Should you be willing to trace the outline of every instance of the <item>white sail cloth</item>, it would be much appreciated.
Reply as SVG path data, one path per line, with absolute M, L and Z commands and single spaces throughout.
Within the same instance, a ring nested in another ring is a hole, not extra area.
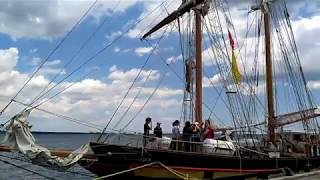
M 234 155 L 233 154 L 235 153 L 236 149 L 234 145 L 231 141 L 224 141 L 213 139 L 208 138 L 204 140 L 202 148 L 204 153 L 213 154 Z
M 78 149 L 73 152 L 65 158 L 58 157 L 56 156 L 52 156 L 49 150 L 35 143 L 35 139 L 31 133 L 30 128 L 31 130 L 31 124 L 27 121 L 31 110 L 25 110 L 11 118 L 10 124 L 6 128 L 6 133 L 5 137 L 2 142 L 10 145 L 14 149 L 20 152 L 26 156 L 31 159 L 32 163 L 43 166 L 56 169 L 63 170 L 68 168 L 75 164 L 79 160 L 80 160 L 85 153 L 89 150 L 90 146 L 86 144 L 82 146 Z

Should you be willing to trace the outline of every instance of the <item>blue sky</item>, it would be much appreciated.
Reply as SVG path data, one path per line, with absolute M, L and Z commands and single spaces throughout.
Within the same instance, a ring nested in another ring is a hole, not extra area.
M 123 37 L 94 59 L 77 73 L 66 80 L 59 88 L 65 87 L 73 83 L 89 71 L 94 71 L 89 76 L 78 82 L 71 88 L 60 96 L 41 106 L 41 108 L 57 113 L 76 118 L 82 121 L 93 123 L 98 127 L 103 128 L 128 88 L 157 41 L 158 36 L 150 40 L 151 44 L 140 40 L 141 32 L 145 31 L 166 16 L 166 10 L 170 12 L 181 4 L 177 1 L 155 1 L 125 0 L 118 2 L 99 0 L 89 14 L 65 41 L 17 98 L 18 100 L 28 103 L 46 86 L 57 73 L 61 73 L 58 79 L 62 78 L 120 34 L 124 33 Z M 1 2 L 0 17 L 0 107 L 4 106 L 28 78 L 41 62 L 61 40 L 94 1 L 67 1 L 61 0 L 24 2 L 17 0 Z M 118 122 L 122 114 L 142 85 L 150 70 L 153 70 L 137 101 L 118 127 L 125 125 L 135 115 L 151 93 L 162 76 L 166 76 L 158 91 L 146 107 L 130 126 L 128 130 L 141 131 L 145 116 L 153 117 L 155 121 L 163 122 L 165 131 L 170 131 L 170 125 L 173 120 L 180 118 L 183 83 L 162 61 L 173 62 L 170 66 L 182 77 L 181 53 L 178 34 L 174 28 L 174 32 L 164 38 L 143 71 L 137 83 L 111 124 L 111 128 Z M 303 66 L 309 82 L 309 86 L 313 91 L 316 98 L 319 94 L 320 84 L 319 73 L 320 39 L 320 1 L 296 1 L 290 1 L 288 5 Z M 30 119 L 33 125 L 33 130 L 42 131 L 97 131 L 97 130 L 67 121 L 35 110 Z M 229 2 L 234 24 L 240 40 L 244 37 L 246 14 L 251 1 L 243 2 L 232 0 Z M 212 80 L 219 86 L 217 67 L 209 57 L 205 54 L 207 46 L 204 46 L 204 65 Z M 64 68 L 64 64 L 68 62 L 81 45 L 100 24 L 105 21 L 105 23 L 86 46 L 76 57 L 73 63 L 68 67 Z M 214 90 L 208 87 L 208 81 L 205 81 L 205 99 L 209 105 L 214 104 L 216 95 Z M 13 103 L 0 120 L 3 121 L 24 108 L 16 103 Z M 126 33 L 124 31 L 140 18 L 144 16 L 163 2 L 165 3 L 153 13 Z M 215 111 L 221 119 L 228 116 L 222 102 L 220 100 Z M 221 120 L 230 125 L 228 120 Z

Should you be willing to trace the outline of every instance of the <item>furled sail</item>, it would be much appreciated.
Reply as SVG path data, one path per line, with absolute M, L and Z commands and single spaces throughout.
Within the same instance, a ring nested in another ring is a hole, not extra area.
M 36 144 L 35 139 L 31 132 L 31 125 L 28 121 L 28 118 L 32 109 L 23 111 L 11 118 L 10 124 L 6 128 L 6 134 L 4 139 L 2 142 L 10 145 L 14 149 L 27 156 L 33 163 L 38 165 L 56 169 L 63 170 L 68 168 L 74 165 L 77 161 L 81 159 L 84 154 L 88 152 L 89 148 L 88 143 L 82 146 L 64 158 L 61 158 L 56 156 L 52 156 L 49 150 L 41 146 Z
M 320 110 L 317 108 L 311 108 L 313 109 L 309 109 L 297 112 L 294 112 L 282 115 L 276 117 L 276 126 L 280 127 L 286 125 L 302 121 L 306 121 L 310 119 L 315 118 L 320 116 Z
M 191 91 L 192 86 L 193 82 L 193 69 L 194 65 L 193 61 L 189 60 L 187 61 L 185 67 L 186 65 L 186 91 L 190 93 Z

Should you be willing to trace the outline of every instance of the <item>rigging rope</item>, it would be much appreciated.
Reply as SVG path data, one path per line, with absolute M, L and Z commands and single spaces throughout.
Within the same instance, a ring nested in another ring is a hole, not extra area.
M 76 72 L 80 70 L 83 66 L 87 64 L 91 61 L 97 56 L 99 55 L 116 42 L 120 39 L 133 28 L 147 17 L 149 16 L 159 8 L 160 8 L 163 3 L 167 1 L 165 1 L 153 9 L 146 15 L 140 18 L 133 24 L 119 35 L 112 40 L 105 46 L 94 54 L 94 55 L 87 59 L 86 60 L 86 61 L 81 64 L 75 69 L 71 72 L 65 77 L 59 81 L 59 82 L 49 89 L 43 94 L 40 96 L 42 97 L 50 91 L 66 80 L 68 78 Z M 17 95 L 12 98 L 12 100 L 2 109 L 4 110 L 0 111 L 0 115 L 5 111 L 17 96 Z M 99 0 L 96 0 L 95 3 L 98 1 Z M 71 32 L 67 33 L 70 34 L 70 33 Z M 92 5 L 91 8 L 93 7 Z M 75 29 L 74 27 L 73 29 Z
M 16 98 L 20 93 L 26 86 L 37 73 L 49 59 L 56 51 L 65 41 L 84 19 L 91 10 L 96 4 L 98 1 L 99 0 L 95 0 L 87 10 L 76 23 L 77 24 L 74 24 L 72 28 L 61 40 L 56 46 L 48 55 L 40 64 L 37 68 L 23 85 L 18 91 L 12 98 L 13 99 L 0 111 L 0 115 L 8 108 L 13 101 L 12 100 Z
M 114 126 L 113 129 L 116 129 L 117 127 L 122 121 L 129 111 L 133 105 L 134 103 L 137 99 L 141 93 L 147 82 L 149 78 L 153 71 L 151 70 L 150 70 L 147 77 L 146 76 L 144 83 L 143 81 L 143 85 L 140 88 L 138 92 L 131 102 L 130 104 L 122 115 Z
M 133 117 L 120 131 L 121 132 L 129 126 L 134 120 L 142 111 L 147 104 L 151 99 L 160 86 L 161 84 L 164 79 L 165 76 L 166 78 L 166 74 L 165 72 L 155 88 L 151 94 L 145 102 L 140 108 L 138 111 Z
M 39 108 L 35 106 L 32 106 L 28 104 L 21 102 L 17 100 L 15 100 L 13 101 L 24 106 L 30 107 L 32 109 L 36 109 L 38 110 L 52 115 L 69 121 L 79 123 L 77 124 L 85 125 L 85 126 L 93 128 L 98 130 L 100 131 L 103 130 L 99 128 L 98 129 L 99 125 L 91 123 L 85 122 L 82 121 L 74 118 L 63 115 L 56 113 L 48 111 L 44 109 Z M 12 119 L 7 120 L 9 121 Z
M 104 19 L 98 26 L 90 35 L 82 44 L 79 48 L 67 62 L 63 67 L 51 80 L 41 91 L 32 101 L 30 104 L 31 105 L 33 105 L 36 101 L 45 96 L 48 92 L 49 91 L 45 92 L 47 89 L 57 78 L 64 70 L 66 68 L 71 64 L 80 53 L 87 45 L 95 35 L 103 26 L 106 23 L 109 16 L 106 16 Z M 116 9 L 119 5 L 121 1 L 120 1 L 111 9 Z
M 105 127 L 101 133 L 97 140 L 99 143 L 99 141 L 103 135 L 105 131 L 105 130 L 109 125 L 118 111 L 119 109 L 122 105 L 124 101 L 127 97 L 134 85 L 138 79 L 143 70 L 147 64 L 148 62 L 151 58 L 155 51 L 158 47 L 160 42 L 163 38 L 166 33 L 168 26 L 167 27 L 161 36 L 158 40 L 156 45 L 155 46 L 151 46 L 153 47 L 146 60 L 144 63 L 141 67 L 138 73 L 128 89 L 118 105 L 113 113 L 111 117 L 107 123 Z M 171 29 L 172 31 L 172 28 Z

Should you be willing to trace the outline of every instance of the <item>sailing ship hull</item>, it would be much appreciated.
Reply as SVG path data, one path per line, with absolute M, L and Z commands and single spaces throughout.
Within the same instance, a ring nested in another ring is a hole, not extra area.
M 133 147 L 94 143 L 89 143 L 98 160 L 95 161 L 90 161 L 82 160 L 80 164 L 90 171 L 100 176 L 111 174 L 133 168 L 153 162 L 160 162 L 169 168 L 188 176 L 203 179 L 210 179 L 227 178 L 229 179 L 243 177 L 266 177 L 271 174 L 283 172 L 287 170 L 296 171 L 307 170 L 318 167 L 320 166 L 320 157 L 282 157 L 277 159 L 265 157 L 247 157 L 229 156 L 176 151 L 153 149 L 145 149 Z M 118 178 L 125 176 L 135 177 L 139 179 L 146 178 L 173 179 L 177 178 L 176 174 L 170 172 L 160 165 L 152 165 L 123 174 L 115 177 Z

